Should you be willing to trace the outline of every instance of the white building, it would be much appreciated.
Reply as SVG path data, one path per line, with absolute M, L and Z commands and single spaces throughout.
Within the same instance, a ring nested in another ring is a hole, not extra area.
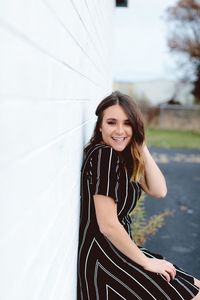
M 178 101 L 183 104 L 193 104 L 193 97 L 191 94 L 192 84 L 178 83 L 174 80 L 166 79 L 155 79 L 153 80 L 148 80 L 128 82 L 124 81 L 115 81 L 114 85 L 114 89 L 118 89 L 133 96 L 139 101 L 146 101 L 150 105 L 157 105 L 168 101 L 172 99 L 176 99 Z
M 97 102 L 112 90 L 111 63 L 112 25 L 114 1 L 67 0 L 63 1 L 41 0 L 2 0 L 0 11 L 0 205 L 0 299 L 5 300 L 76 300 L 76 262 L 78 235 L 79 207 L 79 180 L 83 146 L 90 136 L 94 122 L 94 112 Z

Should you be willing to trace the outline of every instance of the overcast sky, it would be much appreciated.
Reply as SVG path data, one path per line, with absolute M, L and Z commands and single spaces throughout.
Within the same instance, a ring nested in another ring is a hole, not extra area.
M 166 40 L 167 24 L 162 17 L 167 7 L 174 4 L 177 0 L 129 0 L 129 8 L 115 8 L 115 38 L 113 64 L 114 74 L 114 79 L 126 81 L 139 81 L 165 78 L 167 79 L 171 79 L 175 78 L 174 71 L 175 66 L 174 61 L 167 48 Z

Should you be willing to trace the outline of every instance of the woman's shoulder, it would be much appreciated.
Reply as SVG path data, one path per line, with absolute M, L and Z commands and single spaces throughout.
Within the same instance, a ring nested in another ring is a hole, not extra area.
M 96 165 L 105 165 L 112 163 L 112 165 L 117 165 L 122 163 L 123 161 L 120 154 L 114 149 L 110 146 L 106 144 L 99 144 L 101 143 L 93 145 L 87 149 L 83 163 L 85 166 L 89 164 Z
M 120 168 L 122 161 L 119 152 L 118 152 L 110 146 L 106 144 L 95 144 L 94 146 L 92 145 L 91 147 L 87 148 L 87 152 L 85 156 L 85 158 L 83 162 L 82 171 L 86 170 L 92 173 L 94 169 L 95 170 L 100 170 L 101 174 L 107 174 L 107 169 L 111 170 L 109 172 L 113 171 L 113 172 L 117 173 L 121 167 Z
M 117 158 L 120 158 L 120 156 L 118 152 L 109 145 L 101 143 L 93 145 L 87 150 L 86 155 L 86 157 L 96 157 L 100 155 L 106 156 L 111 155 Z

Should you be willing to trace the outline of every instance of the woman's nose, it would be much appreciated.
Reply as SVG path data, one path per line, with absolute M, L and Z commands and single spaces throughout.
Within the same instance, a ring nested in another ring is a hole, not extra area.
M 124 129 L 123 125 L 119 125 L 121 124 L 117 125 L 116 132 L 119 134 L 123 134 L 124 133 Z

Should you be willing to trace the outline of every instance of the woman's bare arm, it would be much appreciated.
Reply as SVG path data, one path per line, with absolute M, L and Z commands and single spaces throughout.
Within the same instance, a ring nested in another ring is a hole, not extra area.
M 94 195 L 94 199 L 96 215 L 99 228 L 102 234 L 106 236 L 116 247 L 118 249 L 132 260 L 143 266 L 145 266 L 147 262 L 147 258 L 138 248 L 135 244 L 130 238 L 128 234 L 122 225 L 119 221 L 117 215 L 117 206 L 113 199 L 109 197 L 101 195 Z
M 140 265 L 145 269 L 153 272 L 162 274 L 166 279 L 168 281 L 170 281 L 170 275 L 173 279 L 175 276 L 175 269 L 171 263 L 167 261 L 159 259 L 153 258 L 149 258 L 141 251 L 130 237 L 122 225 L 119 221 L 117 215 L 117 206 L 113 199 L 109 197 L 101 195 L 93 195 L 94 199 L 97 222 L 99 226 L 100 231 L 118 250 L 128 257 L 133 261 Z
M 144 176 L 145 177 L 141 178 L 140 183 L 144 191 L 148 194 L 154 197 L 158 198 L 162 198 L 166 196 L 167 191 L 166 182 L 164 177 L 161 171 L 154 160 L 148 149 L 146 145 L 144 144 L 142 151 L 143 156 L 144 160 L 145 169 L 144 172 Z

